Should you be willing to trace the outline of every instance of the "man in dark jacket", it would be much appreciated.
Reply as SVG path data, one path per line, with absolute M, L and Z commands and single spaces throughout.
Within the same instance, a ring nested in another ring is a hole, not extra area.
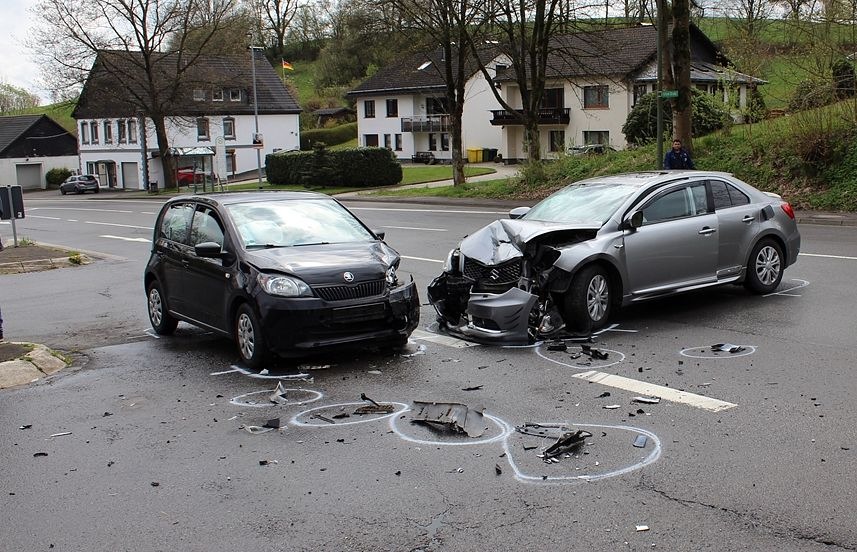
M 664 161 L 664 169 L 670 170 L 683 169 L 695 169 L 695 167 L 689 152 L 682 147 L 682 142 L 678 139 L 674 139 L 672 143 L 672 148 L 666 155 Z

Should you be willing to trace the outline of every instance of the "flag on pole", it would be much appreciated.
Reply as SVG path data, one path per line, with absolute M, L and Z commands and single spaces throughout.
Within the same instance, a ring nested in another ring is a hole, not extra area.
M 284 60 L 280 60 L 282 61 L 282 68 L 285 69 L 290 70 L 294 70 L 292 64 Z

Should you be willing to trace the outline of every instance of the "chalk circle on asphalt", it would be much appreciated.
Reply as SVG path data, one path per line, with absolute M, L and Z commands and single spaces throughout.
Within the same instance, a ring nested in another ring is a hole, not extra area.
M 379 404 L 392 404 L 395 408 L 392 413 L 380 414 L 354 414 L 355 410 L 360 407 L 369 406 L 368 402 L 355 402 L 326 405 L 303 411 L 292 417 L 290 421 L 292 425 L 307 427 L 325 427 L 348 426 L 377 421 L 393 417 L 400 414 L 408 409 L 408 405 L 403 403 L 378 400 Z
M 546 346 L 539 347 L 535 349 L 536 354 L 545 360 L 570 368 L 584 371 L 602 369 L 619 364 L 624 361 L 626 357 L 622 352 L 614 350 L 598 347 L 592 347 L 608 354 L 608 358 L 604 360 L 598 360 L 590 357 L 577 350 L 575 344 L 570 344 L 566 351 L 549 351 Z M 572 355 L 580 355 L 575 357 Z
M 713 351 L 710 346 L 687 348 L 681 350 L 680 354 L 685 357 L 699 359 L 732 359 L 750 355 L 756 353 L 756 347 L 751 345 L 738 345 L 745 350 L 733 353 L 722 351 Z
M 457 433 L 443 429 L 435 429 L 431 425 L 411 423 L 410 418 L 407 414 L 410 410 L 409 406 L 406 410 L 390 418 L 390 426 L 393 432 L 404 440 L 412 443 L 429 446 L 462 446 L 487 444 L 501 441 L 507 437 L 514 429 L 501 419 L 490 414 L 483 412 L 483 416 L 487 423 L 488 428 L 482 436 L 475 438 L 469 437 L 463 433 Z
M 270 389 L 242 394 L 231 399 L 230 403 L 237 406 L 261 408 L 277 406 L 301 406 L 318 401 L 323 397 L 323 394 L 314 390 L 297 388 L 299 389 L 286 389 L 282 396 L 286 402 L 282 403 L 274 403 L 268 399 L 274 393 Z
M 589 424 L 568 424 L 574 428 L 589 431 L 593 436 L 586 438 L 585 443 L 568 453 L 559 455 L 557 463 L 547 463 L 537 456 L 556 441 L 550 438 L 532 436 L 515 432 L 503 442 L 507 459 L 516 477 L 521 481 L 537 483 L 560 483 L 591 482 L 618 476 L 640 469 L 658 460 L 662 452 L 660 439 L 653 433 L 644 429 L 623 425 Z M 543 425 L 562 425 L 556 423 Z

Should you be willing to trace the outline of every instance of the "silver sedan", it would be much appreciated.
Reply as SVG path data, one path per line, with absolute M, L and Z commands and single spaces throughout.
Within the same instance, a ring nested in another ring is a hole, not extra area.
M 791 206 L 775 194 L 762 192 L 727 173 L 696 171 L 663 171 L 635 173 L 589 179 L 564 187 L 532 208 L 512 209 L 509 219 L 497 220 L 467 237 L 449 254 L 442 274 L 429 285 L 428 294 L 443 327 L 464 337 L 483 342 L 524 343 L 565 334 L 585 335 L 605 325 L 621 306 L 642 300 L 724 284 L 743 284 L 751 293 L 772 293 L 780 284 L 784 269 L 796 261 L 800 246 L 800 236 Z

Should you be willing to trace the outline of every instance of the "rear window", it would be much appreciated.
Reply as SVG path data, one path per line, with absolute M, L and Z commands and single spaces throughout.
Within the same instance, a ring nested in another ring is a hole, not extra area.
M 734 206 L 750 204 L 750 199 L 745 194 L 733 186 L 725 182 L 716 180 L 709 181 L 713 197 L 715 209 L 724 209 Z

